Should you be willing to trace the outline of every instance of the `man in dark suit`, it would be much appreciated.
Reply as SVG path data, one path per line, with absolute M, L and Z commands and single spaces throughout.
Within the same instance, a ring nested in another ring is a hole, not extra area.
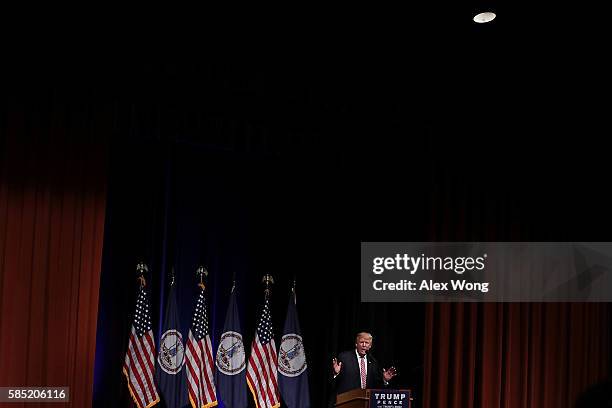
M 348 351 L 341 352 L 338 357 L 333 359 L 333 376 L 334 394 L 339 394 L 354 389 L 363 388 L 382 388 L 387 385 L 392 378 L 396 375 L 396 371 L 394 367 L 387 369 L 382 369 L 374 358 L 369 352 L 372 346 L 372 337 L 370 333 L 364 332 L 356 334 L 355 345 L 355 349 Z

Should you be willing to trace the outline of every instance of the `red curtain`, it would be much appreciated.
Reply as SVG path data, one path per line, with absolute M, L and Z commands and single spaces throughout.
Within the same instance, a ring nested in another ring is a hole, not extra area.
M 95 112 L 85 107 L 78 108 L 58 107 L 40 109 L 23 107 L 13 109 L 2 118 L 2 128 L 5 147 L 0 168 L 0 347 L 0 386 L 70 386 L 70 406 L 81 407 L 91 406 L 97 311 L 105 209 L 105 176 L 106 150 L 103 143 L 98 143 L 99 136 L 108 130 Z M 23 407 L 49 406 L 29 403 Z
M 609 305 L 600 303 L 434 303 L 427 305 L 426 324 L 424 407 L 483 407 L 572 407 L 579 393 L 589 385 L 604 379 L 608 373 L 610 339 L 609 334 Z

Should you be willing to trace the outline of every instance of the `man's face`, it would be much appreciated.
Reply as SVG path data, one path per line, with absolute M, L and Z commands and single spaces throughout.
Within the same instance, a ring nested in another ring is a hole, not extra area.
M 371 347 L 372 343 L 371 338 L 363 336 L 357 338 L 356 347 L 357 351 L 360 355 L 364 355 Z

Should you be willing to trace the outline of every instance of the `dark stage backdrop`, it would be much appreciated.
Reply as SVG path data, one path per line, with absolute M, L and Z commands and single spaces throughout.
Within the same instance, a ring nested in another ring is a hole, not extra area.
M 130 406 L 130 397 L 121 371 L 136 294 L 135 264 L 142 259 L 151 267 L 150 287 L 152 295 L 154 330 L 158 344 L 169 274 L 175 268 L 182 328 L 185 338 L 192 317 L 196 283 L 195 268 L 202 263 L 209 271 L 210 322 L 215 347 L 220 336 L 233 276 L 237 280 L 240 314 L 248 350 L 253 339 L 258 308 L 263 298 L 262 276 L 269 272 L 275 279 L 272 298 L 273 316 L 277 345 L 285 317 L 291 279 L 297 278 L 297 304 L 308 359 L 313 406 L 324 406 L 329 396 L 328 382 L 332 358 L 340 351 L 353 347 L 355 332 L 367 330 L 374 334 L 374 353 L 385 366 L 393 364 L 402 372 L 395 382 L 398 387 L 413 387 L 420 393 L 422 373 L 424 306 L 417 304 L 360 304 L 358 252 L 360 213 L 363 209 L 354 199 L 347 160 L 337 149 L 313 151 L 310 140 L 281 146 L 258 136 L 251 124 L 233 120 L 219 125 L 216 134 L 228 132 L 237 142 L 202 143 L 186 137 L 154 138 L 141 133 L 148 125 L 134 126 L 134 112 L 119 113 L 119 132 L 133 132 L 116 138 L 112 146 L 98 325 L 94 390 L 94 407 Z
M 281 76 L 268 83 L 261 78 L 236 89 L 221 82 L 218 88 L 183 82 L 177 74 L 176 83 L 160 89 L 137 88 L 134 92 L 134 104 L 117 104 L 111 164 L 97 339 L 94 406 L 130 403 L 121 370 L 135 294 L 134 266 L 142 259 L 151 266 L 154 319 L 158 332 L 163 314 L 165 285 L 171 266 L 176 268 L 182 327 L 186 331 L 192 311 L 195 267 L 202 262 L 210 271 L 211 323 L 215 341 L 219 335 L 233 274 L 238 280 L 242 320 L 248 345 L 252 338 L 257 308 L 262 299 L 261 276 L 269 271 L 277 280 L 273 296 L 274 321 L 279 334 L 285 311 L 290 278 L 298 277 L 298 304 L 311 374 L 311 387 L 314 404 L 325 404 L 328 392 L 327 377 L 332 355 L 352 346 L 354 332 L 367 329 L 375 334 L 375 350 L 384 365 L 395 363 L 401 373 L 396 386 L 414 386 L 418 403 L 432 396 L 422 392 L 423 348 L 433 350 L 435 338 L 448 335 L 444 330 L 424 331 L 425 305 L 359 303 L 357 255 L 360 241 L 474 240 L 526 240 L 537 241 L 608 240 L 612 222 L 604 200 L 587 200 L 584 192 L 596 190 L 600 178 L 586 175 L 604 175 L 603 161 L 587 161 L 580 170 L 566 165 L 569 157 L 594 153 L 584 144 L 555 145 L 554 156 L 543 122 L 534 120 L 533 127 L 521 128 L 533 119 L 529 111 L 514 118 L 498 111 L 485 100 L 476 103 L 481 126 L 473 127 L 471 115 L 461 115 L 460 101 L 446 99 L 449 108 L 437 117 L 427 109 L 385 98 L 370 88 L 361 94 L 345 83 L 319 97 L 321 90 L 311 83 L 300 100 L 284 98 Z M 483 336 L 494 335 L 494 327 L 484 323 L 478 327 Z M 570 194 L 568 185 L 581 187 Z M 432 116 L 419 117 L 424 110 Z
M 608 305 L 441 305 L 360 303 L 357 254 L 360 240 L 554 240 L 590 232 L 571 225 L 569 230 L 556 225 L 557 211 L 539 212 L 545 192 L 537 190 L 537 184 L 512 185 L 509 174 L 498 173 L 500 183 L 481 188 L 479 181 L 492 182 L 490 175 L 472 179 L 483 163 L 451 154 L 461 143 L 444 141 L 433 135 L 426 144 L 415 137 L 415 148 L 439 154 L 403 165 L 397 152 L 387 161 L 371 156 L 357 163 L 333 150 L 318 152 L 315 166 L 308 144 L 283 147 L 250 136 L 232 143 L 204 143 L 188 138 L 151 138 L 137 134 L 115 140 L 112 146 L 105 245 L 100 300 L 94 394 L 94 406 L 129 406 L 130 400 L 121 371 L 136 288 L 135 265 L 141 258 L 151 265 L 155 328 L 158 337 L 170 269 L 176 269 L 182 328 L 186 332 L 191 318 L 195 288 L 195 267 L 203 263 L 210 270 L 211 327 L 215 344 L 220 334 L 232 279 L 236 275 L 246 345 L 250 344 L 262 295 L 261 275 L 269 272 L 277 279 L 273 291 L 273 315 L 278 339 L 285 312 L 291 278 L 297 277 L 298 305 L 311 375 L 311 391 L 315 406 L 325 405 L 329 392 L 327 380 L 331 356 L 352 346 L 354 332 L 367 329 L 374 333 L 374 352 L 385 365 L 395 364 L 401 372 L 394 385 L 415 388 L 416 406 L 443 406 L 449 402 L 461 406 L 502 406 L 515 400 L 542 403 L 570 403 L 581 390 L 609 373 Z M 258 134 L 248 123 L 228 122 L 236 135 Z M 412 171 L 417 175 L 408 186 L 397 184 L 398 176 Z M 528 206 L 519 191 L 540 199 Z M 366 170 L 356 184 L 354 171 L 362 165 Z M 488 383 L 501 380 L 506 385 L 496 388 Z M 423 193 L 411 200 L 410 189 Z M 547 394 L 563 388 L 563 394 Z M 394 199 L 385 198 L 390 190 Z M 370 189 L 360 190 L 360 183 Z

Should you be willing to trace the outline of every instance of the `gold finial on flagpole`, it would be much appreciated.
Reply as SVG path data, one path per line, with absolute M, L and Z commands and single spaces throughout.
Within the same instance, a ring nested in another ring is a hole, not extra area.
M 146 264 L 142 262 L 138 263 L 136 268 L 137 270 L 138 275 L 139 275 L 137 279 L 140 281 L 140 287 L 142 288 L 146 286 L 146 281 L 144 277 L 144 273 L 148 273 L 148 268 Z
M 274 284 L 274 280 L 272 276 L 268 274 L 267 274 L 263 277 L 262 281 L 265 285 L 266 286 L 264 292 L 267 299 L 270 296 L 271 292 L 271 285 Z
M 208 272 L 206 268 L 202 266 L 199 266 L 197 269 L 196 273 L 199 277 L 200 279 L 200 283 L 199 281 L 198 285 L 203 291 L 205 289 L 204 278 L 204 276 L 208 277 Z

